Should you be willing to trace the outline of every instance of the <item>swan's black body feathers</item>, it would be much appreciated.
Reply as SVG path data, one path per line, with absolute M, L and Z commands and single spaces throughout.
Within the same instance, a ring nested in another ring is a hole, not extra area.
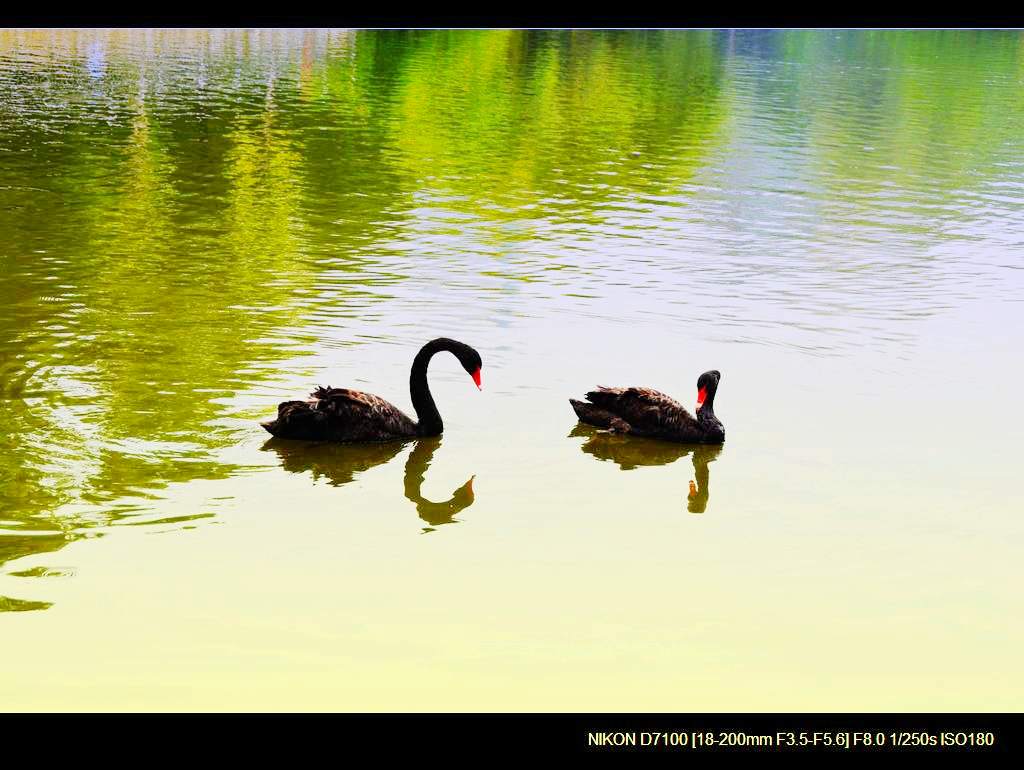
M 290 401 L 279 404 L 277 420 L 261 424 L 266 430 L 277 437 L 318 441 L 349 442 L 374 442 L 416 436 L 416 423 L 390 402 L 374 394 L 343 388 L 318 387 L 307 401 Z

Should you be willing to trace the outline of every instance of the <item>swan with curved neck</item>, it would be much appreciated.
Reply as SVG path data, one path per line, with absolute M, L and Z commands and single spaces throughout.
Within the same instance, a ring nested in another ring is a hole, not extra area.
M 674 399 L 653 389 L 644 387 L 610 388 L 602 386 L 586 394 L 587 403 L 574 399 L 569 400 L 581 422 L 618 432 L 691 444 L 722 444 L 725 438 L 724 427 L 714 413 L 714 401 L 721 375 L 716 369 L 701 374 L 697 382 L 698 393 L 695 417 Z
M 427 377 L 428 364 L 436 352 L 447 351 L 453 353 L 480 389 L 482 361 L 476 350 L 462 342 L 446 338 L 437 338 L 424 345 L 414 359 L 410 375 L 411 399 L 418 419 L 414 421 L 391 403 L 376 395 L 344 388 L 318 387 L 306 401 L 286 401 L 279 405 L 277 419 L 260 424 L 273 435 L 282 438 L 345 442 L 367 442 L 440 435 L 443 430 L 443 422 L 430 392 Z

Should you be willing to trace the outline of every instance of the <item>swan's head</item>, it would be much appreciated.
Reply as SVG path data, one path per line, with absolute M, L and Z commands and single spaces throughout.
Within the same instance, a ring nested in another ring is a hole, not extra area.
M 455 355 L 463 367 L 481 390 L 481 375 L 482 361 L 478 352 L 469 345 L 450 338 L 441 337 L 433 340 L 424 345 L 417 357 L 420 366 L 424 366 L 437 351 L 447 351 Z
M 709 370 L 698 377 L 697 386 L 698 391 L 697 398 L 697 412 L 702 409 L 706 401 L 713 401 L 714 396 L 721 376 L 719 370 Z
M 481 358 L 478 352 L 470 346 L 460 343 L 458 348 L 453 351 L 463 367 L 470 374 L 478 388 L 482 390 L 481 376 L 482 362 Z

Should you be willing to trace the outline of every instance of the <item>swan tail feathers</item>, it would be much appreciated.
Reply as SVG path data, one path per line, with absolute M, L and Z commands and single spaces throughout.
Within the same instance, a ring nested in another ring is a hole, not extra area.
M 580 421 L 593 426 L 624 433 L 629 432 L 629 425 L 612 413 L 593 404 L 587 403 L 574 399 L 569 400 Z
M 327 438 L 326 431 L 327 426 L 324 414 L 305 401 L 290 401 L 279 404 L 277 419 L 259 423 L 263 428 L 276 437 L 293 439 L 320 440 Z
M 611 388 L 604 386 L 598 386 L 597 390 L 593 390 L 586 393 L 586 399 L 593 405 L 606 411 L 614 409 L 623 393 L 624 388 Z

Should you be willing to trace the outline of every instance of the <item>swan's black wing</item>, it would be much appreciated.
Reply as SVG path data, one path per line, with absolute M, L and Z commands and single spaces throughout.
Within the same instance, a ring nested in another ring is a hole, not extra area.
M 285 438 L 347 442 L 383 441 L 395 438 L 414 436 L 416 432 L 416 423 L 389 402 L 373 394 L 342 388 L 321 387 L 312 393 L 308 401 L 292 401 L 279 404 L 278 419 L 262 425 L 273 435 Z
M 630 433 L 655 437 L 662 436 L 684 441 L 691 436 L 695 443 L 702 434 L 698 421 L 678 402 L 665 394 L 650 388 L 641 387 L 615 388 L 599 386 L 597 390 L 586 393 L 587 399 L 597 407 L 615 416 L 630 426 Z
M 343 388 L 319 388 L 311 395 L 316 400 L 315 409 L 326 414 L 337 435 L 333 440 L 346 441 L 376 441 L 416 435 L 416 423 L 395 406 L 381 397 L 369 393 Z

